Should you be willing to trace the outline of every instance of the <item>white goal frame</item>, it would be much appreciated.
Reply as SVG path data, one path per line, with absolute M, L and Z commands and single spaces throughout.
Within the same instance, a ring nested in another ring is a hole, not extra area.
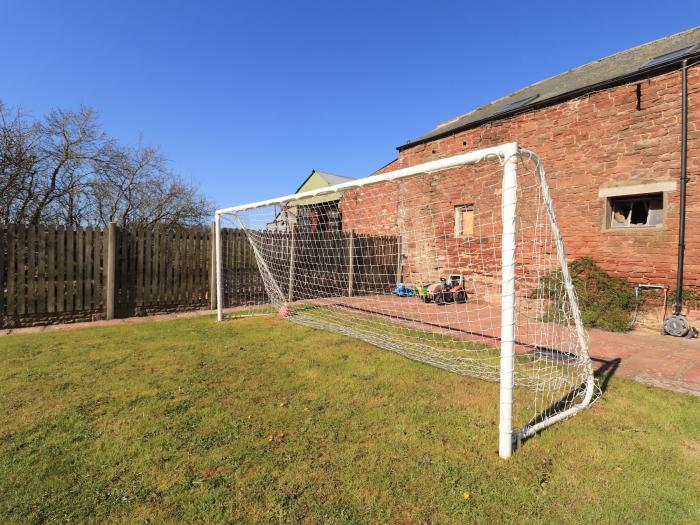
M 556 221 L 550 192 L 539 157 L 534 153 L 513 142 L 456 155 L 381 174 L 323 188 L 253 203 L 220 209 L 215 212 L 215 234 L 217 316 L 218 322 L 223 319 L 222 247 L 221 238 L 221 216 L 306 198 L 319 196 L 408 177 L 419 174 L 432 173 L 460 166 L 475 164 L 488 159 L 498 159 L 503 166 L 502 193 L 502 247 L 501 260 L 502 268 L 501 297 L 500 362 L 499 427 L 499 456 L 508 459 L 520 441 L 557 422 L 572 416 L 584 409 L 591 403 L 595 389 L 595 383 L 588 353 L 588 345 L 567 263 L 563 241 Z M 581 350 L 589 360 L 585 391 L 580 402 L 535 424 L 527 426 L 518 432 L 513 429 L 513 395 L 515 370 L 516 280 L 516 225 L 518 161 L 520 157 L 535 160 L 540 184 L 556 245 L 567 297 L 572 307 L 574 323 Z

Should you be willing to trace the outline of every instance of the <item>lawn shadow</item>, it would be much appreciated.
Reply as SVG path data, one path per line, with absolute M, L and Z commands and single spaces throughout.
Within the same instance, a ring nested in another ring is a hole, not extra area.
M 543 421 L 552 415 L 569 408 L 577 397 L 582 397 L 586 389 L 586 384 L 582 384 L 572 389 L 558 401 L 553 403 L 525 425 L 525 428 L 535 425 Z M 594 375 L 597 381 L 598 390 L 592 396 L 591 403 L 603 395 L 607 389 L 610 380 L 616 372 L 621 362 L 621 358 L 617 358 L 609 360 L 605 360 L 597 358 L 591 358 L 592 361 L 601 364 L 594 371 Z M 545 427 L 531 436 L 522 439 L 516 444 L 519 449 L 525 442 L 548 429 L 550 427 Z
M 610 380 L 614 375 L 619 367 L 622 360 L 620 357 L 608 360 L 592 357 L 591 360 L 595 363 L 600 363 L 597 369 L 594 370 L 594 375 L 598 381 L 599 386 L 601 393 L 601 395 L 606 392 Z

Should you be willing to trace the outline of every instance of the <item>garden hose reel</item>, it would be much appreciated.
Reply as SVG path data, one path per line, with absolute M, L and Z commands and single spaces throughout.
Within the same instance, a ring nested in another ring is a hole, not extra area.
M 674 313 L 664 321 L 664 332 L 665 334 L 677 337 L 694 338 L 698 336 L 698 330 L 692 327 L 686 316 L 680 313 Z

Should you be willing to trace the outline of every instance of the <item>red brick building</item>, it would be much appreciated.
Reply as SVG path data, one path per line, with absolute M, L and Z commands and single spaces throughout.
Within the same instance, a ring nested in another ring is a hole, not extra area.
M 674 288 L 677 268 L 681 153 L 681 63 L 688 60 L 687 206 L 686 221 L 685 287 L 700 289 L 700 191 L 694 175 L 700 170 L 700 44 L 700 26 L 605 58 L 537 83 L 480 108 L 437 126 L 433 131 L 398 148 L 398 158 L 377 172 L 384 172 L 503 143 L 516 142 L 540 155 L 546 169 L 569 259 L 590 255 L 609 273 L 629 279 L 632 283 L 662 283 Z M 480 168 L 451 169 L 449 184 L 432 187 L 429 179 L 409 180 L 389 187 L 382 184 L 347 192 L 341 202 L 344 228 L 369 233 L 388 233 L 395 226 L 404 196 L 422 194 L 425 201 L 442 202 L 446 220 L 438 221 L 439 235 L 451 235 L 446 225 L 462 206 L 497 207 L 496 190 L 484 191 L 489 185 L 480 181 Z M 439 273 L 450 268 L 440 268 L 439 249 L 405 245 L 401 249 L 407 265 L 421 268 L 421 257 Z M 368 203 L 382 213 L 366 214 Z

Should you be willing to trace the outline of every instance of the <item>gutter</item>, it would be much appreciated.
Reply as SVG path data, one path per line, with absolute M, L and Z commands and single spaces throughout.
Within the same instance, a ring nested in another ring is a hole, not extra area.
M 679 66 L 685 61 L 689 62 L 694 59 L 700 58 L 700 51 L 669 62 L 646 68 L 641 68 L 636 71 L 629 73 L 544 99 L 510 111 L 506 111 L 452 128 L 439 133 L 411 141 L 396 148 L 399 152 L 412 147 L 430 142 L 456 134 L 466 130 L 476 128 L 490 122 L 502 120 L 527 112 L 555 105 L 594 92 L 646 79 L 666 73 L 677 71 Z

